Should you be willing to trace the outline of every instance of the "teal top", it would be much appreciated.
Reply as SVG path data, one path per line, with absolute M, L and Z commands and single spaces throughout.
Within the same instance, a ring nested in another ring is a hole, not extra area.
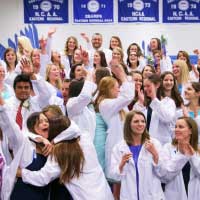
M 99 162 L 103 170 L 105 169 L 105 145 L 107 134 L 107 126 L 102 117 L 100 113 L 96 113 L 96 127 L 95 131 L 94 144 L 97 154 Z

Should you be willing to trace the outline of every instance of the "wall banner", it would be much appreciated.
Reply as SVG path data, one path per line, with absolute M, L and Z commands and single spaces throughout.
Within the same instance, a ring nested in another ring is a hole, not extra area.
M 114 21 L 113 18 L 113 0 L 73 0 L 73 18 L 74 16 L 73 22 L 76 23 L 111 23 Z
M 152 22 L 159 22 L 159 1 L 157 0 L 118 0 L 118 22 L 128 23 L 129 22 L 141 22 L 145 23 Z
M 199 23 L 200 21 L 200 0 L 163 0 L 163 22 L 166 23 Z
M 53 23 L 68 23 L 68 0 L 24 0 L 24 23 L 44 24 Z

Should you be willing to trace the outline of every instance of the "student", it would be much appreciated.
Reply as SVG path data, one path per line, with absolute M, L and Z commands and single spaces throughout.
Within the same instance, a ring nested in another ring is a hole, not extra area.
M 166 142 L 171 142 L 172 138 L 172 134 L 171 124 L 172 124 L 175 117 L 176 107 L 174 102 L 171 98 L 166 96 L 162 99 L 159 100 L 157 97 L 157 91 L 160 85 L 160 79 L 158 75 L 154 74 L 143 80 L 144 81 L 143 86 L 144 86 L 144 90 L 145 98 L 143 104 L 140 101 L 140 104 L 135 104 L 134 108 L 143 112 L 147 117 L 147 129 L 152 137 L 156 138 L 157 139 L 163 144 L 168 143 Z
M 193 119 L 188 117 L 180 117 L 176 122 L 175 133 L 175 137 L 172 143 L 165 144 L 162 154 L 160 155 L 162 160 L 161 162 L 159 174 L 165 184 L 165 196 L 166 200 L 170 200 L 172 199 L 177 200 L 181 199 L 182 200 L 199 200 L 200 194 L 199 185 L 200 187 L 200 167 L 199 169 L 200 161 L 200 157 L 198 145 L 198 136 L 197 125 Z
M 161 183 L 159 179 L 154 172 L 158 163 L 159 155 L 161 148 L 160 143 L 155 139 L 151 138 L 146 128 L 146 121 L 145 117 L 143 113 L 138 111 L 132 111 L 127 114 L 126 119 L 124 125 L 124 140 L 115 145 L 112 152 L 111 161 L 112 176 L 121 181 L 120 200 L 132 199 L 133 200 L 148 200 L 146 199 L 159 200 L 164 199 L 164 195 L 161 187 Z
M 111 154 L 113 146 L 123 138 L 123 127 L 125 115 L 125 111 L 122 109 L 126 108 L 134 97 L 134 91 L 135 91 L 133 82 L 129 82 L 122 66 L 120 65 L 113 65 L 111 69 L 115 76 L 121 83 L 121 86 L 119 90 L 119 83 L 115 78 L 111 77 L 105 77 L 100 81 L 99 88 L 99 92 L 96 101 L 100 113 L 106 123 L 108 127 L 107 131 L 107 135 L 105 147 L 105 173 L 110 182 L 114 182 L 114 193 L 115 199 L 118 195 L 119 189 L 117 189 L 116 179 L 114 181 L 110 175 Z
M 67 188 L 72 196 L 74 200 L 87 200 L 91 199 L 102 200 L 104 199 L 113 200 L 113 197 L 102 170 L 98 162 L 94 146 L 90 140 L 90 136 L 86 133 L 82 134 L 79 128 L 74 124 L 76 123 L 71 122 L 70 127 L 65 117 L 60 117 L 59 119 L 55 120 L 53 124 L 54 128 L 50 129 L 55 136 L 54 143 L 54 148 L 52 153 L 49 157 L 47 161 L 45 166 L 39 171 L 30 171 L 26 169 L 21 169 L 22 180 L 30 184 L 39 186 L 43 186 L 47 184 L 55 178 L 60 177 L 60 182 L 64 184 Z M 68 134 L 61 132 L 66 129 L 68 130 Z

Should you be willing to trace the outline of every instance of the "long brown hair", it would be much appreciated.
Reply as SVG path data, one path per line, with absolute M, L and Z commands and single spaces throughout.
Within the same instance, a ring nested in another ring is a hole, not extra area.
M 82 171 L 85 160 L 83 152 L 79 144 L 80 136 L 79 138 L 75 138 L 71 140 L 66 140 L 55 144 L 52 153 L 52 157 L 54 157 L 56 162 L 58 162 L 58 164 L 61 170 L 60 178 L 60 183 L 68 183 L 73 177 L 79 178 Z M 54 137 L 69 127 L 70 123 L 69 119 L 65 116 L 61 116 L 57 118 L 52 120 L 51 121 L 51 125 L 49 134 L 50 138 L 53 134 L 53 138 Z
M 132 145 L 133 141 L 133 134 L 134 132 L 131 127 L 131 123 L 132 119 L 135 115 L 139 115 L 143 116 L 143 117 L 145 121 L 146 124 L 146 119 L 143 113 L 139 111 L 135 110 L 134 111 L 130 111 L 126 116 L 125 122 L 124 125 L 124 139 L 128 145 Z M 145 144 L 143 143 L 148 139 L 149 141 L 150 137 L 149 134 L 146 128 L 145 129 L 142 135 L 142 139 L 141 144 Z
M 178 119 L 178 120 L 183 119 L 191 130 L 190 144 L 197 153 L 198 149 L 198 127 L 196 122 L 190 117 L 181 117 L 179 118 Z M 174 138 L 172 141 L 173 146 L 174 145 L 177 145 L 178 143 L 178 141 Z

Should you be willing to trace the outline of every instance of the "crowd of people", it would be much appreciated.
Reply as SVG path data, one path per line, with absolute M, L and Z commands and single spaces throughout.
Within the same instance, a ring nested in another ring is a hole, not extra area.
M 39 41 L 40 49 L 33 49 L 29 38 L 22 36 L 18 37 L 18 46 L 17 51 L 9 47 L 5 50 L 4 57 L 0 62 L 0 199 L 5 200 L 136 200 L 200 200 L 200 85 L 199 81 L 200 61 L 200 50 L 195 49 L 198 59 L 197 64 L 191 64 L 189 54 L 183 50 L 177 51 L 177 60 L 172 62 L 166 51 L 163 51 L 160 39 L 152 38 L 149 45 L 148 60 L 144 55 L 139 45 L 133 41 L 125 51 L 121 38 L 112 35 L 108 48 L 103 48 L 103 36 L 99 33 L 94 33 L 91 39 L 85 33 L 81 33 L 82 38 L 87 44 L 87 49 L 82 49 L 75 36 L 68 37 L 63 48 L 63 52 L 52 50 L 51 43 L 56 34 L 56 28 L 49 28 L 47 38 L 42 37 Z M 150 56 L 154 62 L 149 63 Z

